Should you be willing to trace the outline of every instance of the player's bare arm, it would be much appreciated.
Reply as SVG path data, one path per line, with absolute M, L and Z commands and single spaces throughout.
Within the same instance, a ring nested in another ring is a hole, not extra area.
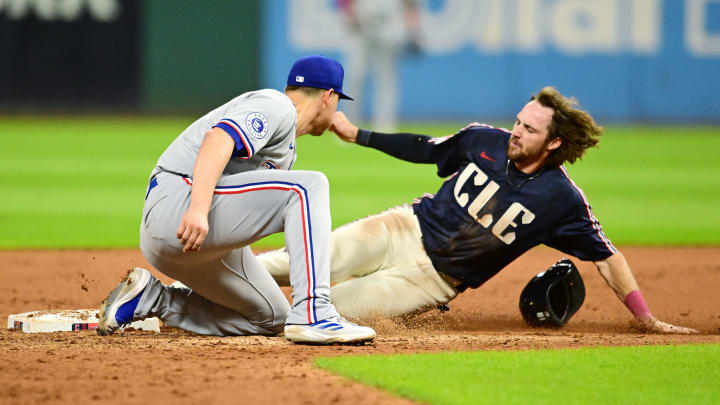
M 639 322 L 649 331 L 659 333 L 676 333 L 683 334 L 698 333 L 693 329 L 672 325 L 658 320 L 651 314 L 639 290 L 639 287 L 623 254 L 619 251 L 606 259 L 606 260 L 594 262 L 599 272 L 618 297 L 628 308 Z
M 338 111 L 334 115 L 333 120 L 330 126 L 329 130 L 335 133 L 338 137 L 344 141 L 351 143 L 356 143 L 358 131 L 358 127 L 351 122 L 349 120 L 343 112 Z
M 639 290 L 638 285 L 623 254 L 619 251 L 606 259 L 606 260 L 594 262 L 599 272 L 613 290 L 618 298 L 624 302 L 625 297 L 632 291 Z
M 199 250 L 207 235 L 209 228 L 207 216 L 211 205 L 214 189 L 222 171 L 231 157 L 234 145 L 233 139 L 221 129 L 216 127 L 206 133 L 195 164 L 193 175 L 193 185 L 191 193 L 191 203 L 181 221 L 177 231 L 177 238 L 181 240 L 184 252 Z

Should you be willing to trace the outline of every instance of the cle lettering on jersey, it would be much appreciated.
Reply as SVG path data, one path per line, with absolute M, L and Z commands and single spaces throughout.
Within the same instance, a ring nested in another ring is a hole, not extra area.
M 494 223 L 492 230 L 492 234 L 509 246 L 515 239 L 515 232 L 505 232 L 510 228 L 515 228 L 519 225 L 514 221 L 519 217 L 522 224 L 530 224 L 535 218 L 535 214 L 533 213 L 522 204 L 514 201 L 500 217 L 496 223 L 491 213 L 487 213 L 478 219 L 478 214 L 481 210 L 501 187 L 494 180 L 489 180 L 488 176 L 473 163 L 469 163 L 457 179 L 454 189 L 454 193 L 455 199 L 460 206 L 466 208 L 469 215 L 477 220 L 478 223 L 485 228 L 489 228 Z M 469 198 L 467 193 L 460 192 L 463 187 L 471 177 L 474 177 L 474 185 L 482 187 L 480 191 L 470 204 L 468 205 Z

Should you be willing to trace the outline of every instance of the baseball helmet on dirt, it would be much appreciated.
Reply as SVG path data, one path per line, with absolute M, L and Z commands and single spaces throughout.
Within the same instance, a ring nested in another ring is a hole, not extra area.
M 520 311 L 526 323 L 532 326 L 549 327 L 562 327 L 578 310 L 584 301 L 585 295 L 585 287 L 579 272 L 574 264 L 568 259 L 561 259 L 546 271 L 539 273 L 531 279 L 521 293 L 519 305 Z

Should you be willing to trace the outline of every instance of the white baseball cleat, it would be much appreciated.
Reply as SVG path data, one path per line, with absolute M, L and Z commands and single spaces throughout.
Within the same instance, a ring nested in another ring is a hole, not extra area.
M 373 340 L 376 336 L 376 332 L 371 328 L 357 325 L 339 316 L 326 319 L 308 325 L 287 324 L 284 329 L 285 338 L 294 343 L 310 343 L 321 344 L 344 343 L 359 343 Z
M 134 319 L 134 314 L 143 292 L 152 278 L 151 272 L 141 268 L 136 268 L 129 272 L 127 278 L 118 285 L 101 304 L 99 318 L 97 333 L 102 336 L 110 335 L 120 328 L 138 319 Z

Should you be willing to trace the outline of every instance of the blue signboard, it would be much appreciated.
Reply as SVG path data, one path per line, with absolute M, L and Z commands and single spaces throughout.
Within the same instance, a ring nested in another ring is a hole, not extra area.
M 398 114 L 404 120 L 512 118 L 532 93 L 547 85 L 555 86 L 564 94 L 577 97 L 583 106 L 604 121 L 720 122 L 720 0 L 418 0 L 413 44 L 419 45 L 420 53 L 407 53 L 407 37 L 397 59 Z M 263 2 L 262 85 L 281 89 L 293 59 L 317 52 L 337 58 L 349 69 L 352 55 L 357 49 L 357 35 L 352 35 L 353 20 L 341 8 L 348 0 L 271 0 Z M 404 20 L 389 20 L 372 28 L 378 36 L 392 37 L 392 28 L 409 26 L 406 14 Z M 368 79 L 369 92 L 364 92 L 360 103 L 368 107 L 373 102 L 374 80 Z M 379 3 L 374 0 L 355 0 L 366 4 Z M 404 4 L 401 0 L 385 0 L 381 2 Z M 381 53 L 382 45 L 370 49 Z

